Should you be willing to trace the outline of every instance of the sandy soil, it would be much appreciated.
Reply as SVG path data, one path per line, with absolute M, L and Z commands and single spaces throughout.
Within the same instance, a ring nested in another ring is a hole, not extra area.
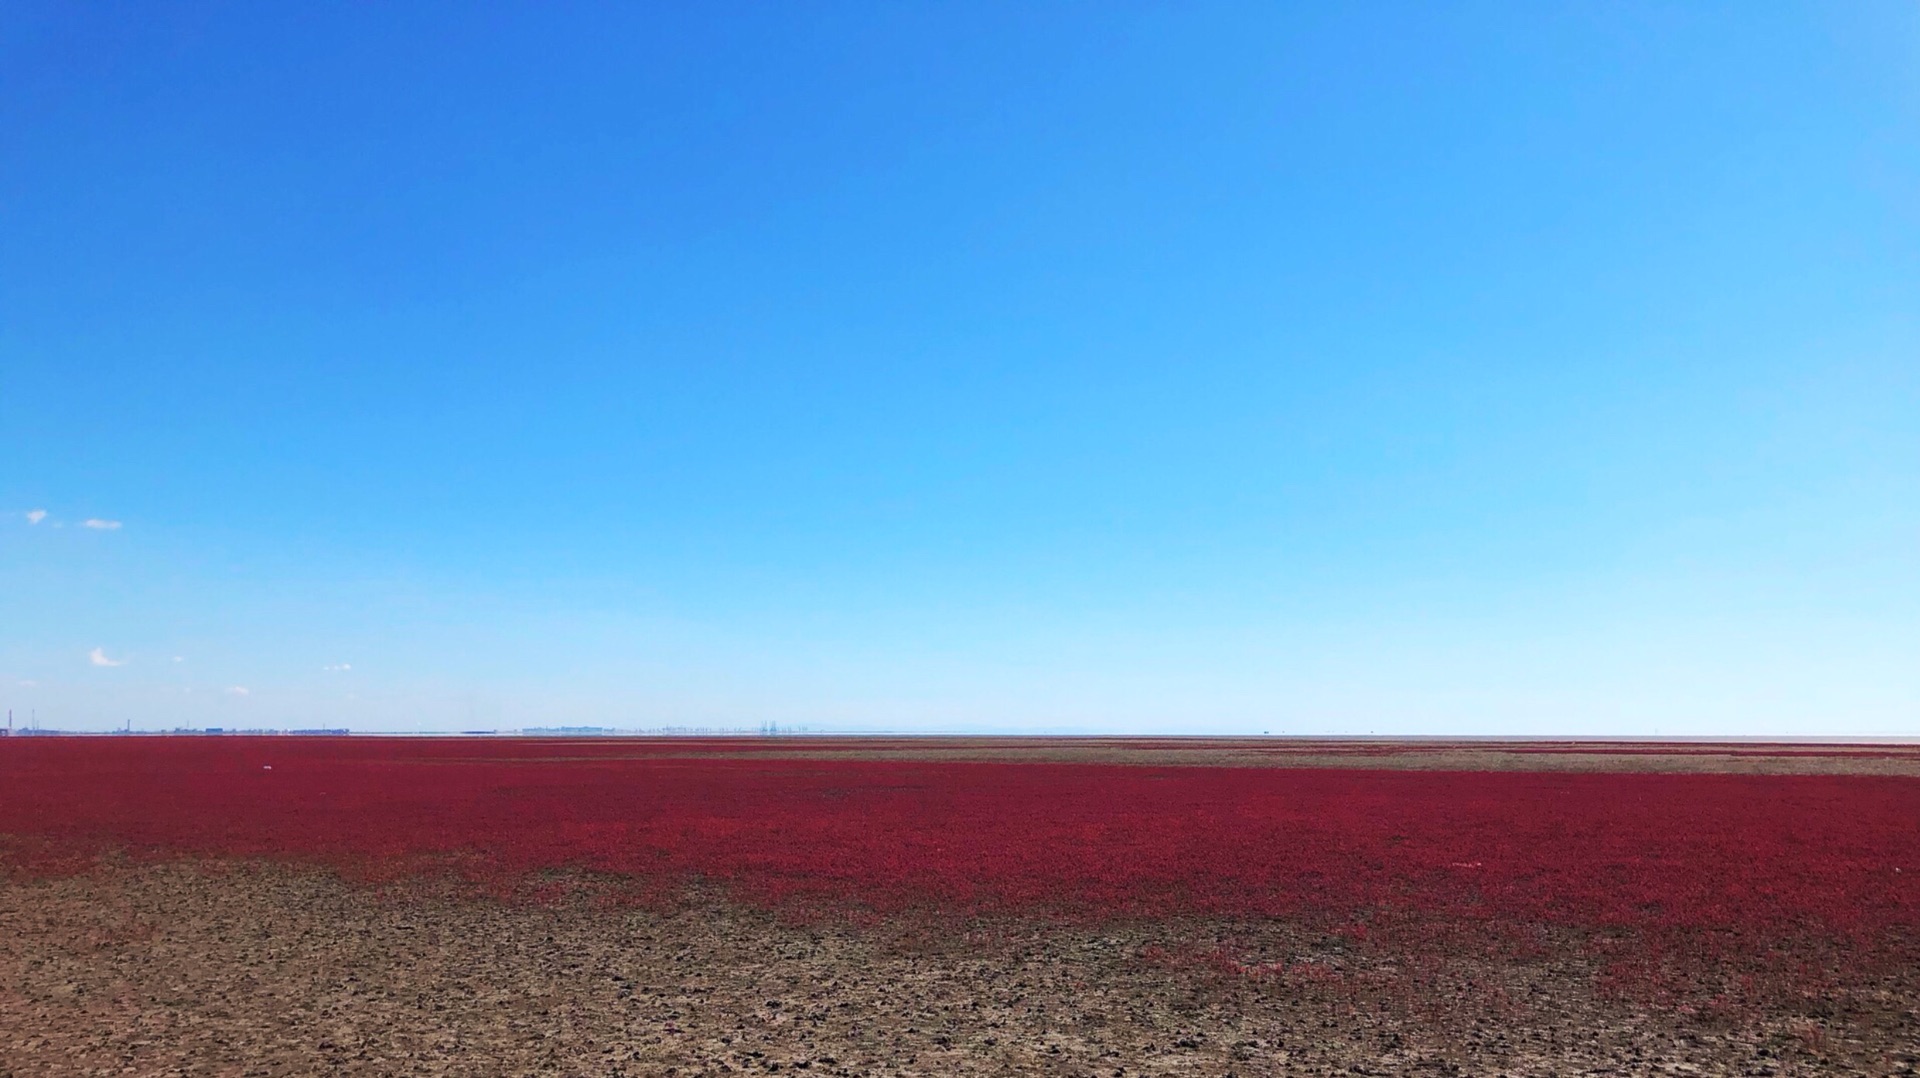
M 545 906 L 509 905 L 417 889 L 383 896 L 304 869 L 220 866 L 107 867 L 85 877 L 0 884 L 0 1076 L 133 1075 L 662 1075 L 794 1073 L 834 1075 L 1371 1075 L 1914 1074 L 1920 1038 L 1920 973 L 1808 998 L 1767 1015 L 1711 1016 L 1607 997 L 1594 988 L 1593 970 L 1568 959 L 1458 960 L 1416 972 L 1277 925 L 795 924 L 707 897 L 671 912 L 610 908 L 584 896 Z
M 1853 744 L 1790 743 L 1422 741 L 1207 738 L 849 738 L 796 736 L 782 739 L 737 738 L 714 749 L 715 741 L 680 741 L 670 738 L 602 738 L 583 742 L 583 760 L 618 758 L 626 751 L 649 758 L 752 756 L 758 758 L 968 760 L 1244 767 L 1698 773 L 1920 775 L 1920 742 Z M 548 753 L 528 759 L 546 762 L 567 758 Z

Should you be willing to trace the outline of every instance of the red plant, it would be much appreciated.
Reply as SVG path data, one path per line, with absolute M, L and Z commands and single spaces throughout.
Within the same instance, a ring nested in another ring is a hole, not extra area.
M 693 878 L 724 884 L 744 900 L 816 910 L 1007 912 L 1090 918 L 1202 915 L 1290 918 L 1358 940 L 1406 938 L 1410 931 L 1474 945 L 1547 926 L 1630 940 L 1641 962 L 1679 950 L 1713 959 L 1768 952 L 1781 940 L 1815 938 L 1875 955 L 1911 954 L 1920 916 L 1920 779 L 1878 776 L 1464 772 L 779 759 L 777 742 L 312 739 L 302 738 L 73 738 L 0 741 L 0 869 L 23 874 L 76 871 L 111 850 L 136 858 L 263 858 L 319 864 L 367 881 L 440 871 L 507 891 L 547 868 L 597 871 L 654 890 Z

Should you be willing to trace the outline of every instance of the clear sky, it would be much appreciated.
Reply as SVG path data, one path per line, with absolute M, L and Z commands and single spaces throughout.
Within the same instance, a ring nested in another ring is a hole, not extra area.
M 571 725 L 1317 733 L 1920 734 L 1920 7 L 1904 0 L 1749 4 L 95 4 L 13 2 L 0 27 L 0 704 L 56 727 L 335 726 L 396 730 Z

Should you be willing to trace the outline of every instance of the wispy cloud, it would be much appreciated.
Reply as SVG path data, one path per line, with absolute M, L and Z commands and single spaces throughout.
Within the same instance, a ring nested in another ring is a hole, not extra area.
M 185 656 L 173 656 L 171 661 L 174 663 L 181 663 L 185 661 Z
M 48 515 L 46 510 L 42 509 L 34 509 L 23 514 L 30 525 L 37 525 L 43 521 Z
M 38 681 L 30 679 L 24 679 L 17 682 L 19 687 L 26 688 L 33 688 L 38 686 Z
M 232 686 L 225 690 L 227 694 L 242 697 L 250 695 L 250 690 L 243 686 Z
M 331 672 L 335 672 L 350 671 L 352 668 L 350 663 L 339 663 L 337 664 L 330 664 L 323 666 L 323 670 Z
M 122 522 L 115 520 L 109 520 L 98 518 L 91 518 L 82 522 L 83 527 L 96 530 L 118 530 L 122 528 Z
M 124 665 L 124 660 L 117 660 L 109 658 L 104 652 L 104 648 L 96 647 L 89 652 L 89 659 L 92 665 L 99 667 L 118 667 Z

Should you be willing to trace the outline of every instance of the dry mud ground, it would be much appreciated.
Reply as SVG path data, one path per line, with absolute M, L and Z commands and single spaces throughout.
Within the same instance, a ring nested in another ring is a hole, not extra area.
M 501 904 L 419 886 L 380 894 L 318 872 L 279 865 L 108 865 L 77 878 L 0 880 L 0 1078 L 78 1075 L 1098 1075 L 1888 1075 L 1920 1073 L 1920 971 L 1809 990 L 1764 1009 L 1714 1012 L 1603 992 L 1579 946 L 1554 947 L 1532 960 L 1461 955 L 1416 971 L 1280 925 L 1194 922 L 1096 926 L 911 922 L 796 924 L 707 895 L 668 910 L 609 907 L 588 892 L 548 905 Z M 1695 770 L 1797 768 L 1911 774 L 1911 758 L 1733 754 L 1693 761 Z M 1395 762 L 1367 749 L 1366 766 L 1518 766 L 1538 760 L 1487 746 L 1421 750 Z M 1036 747 L 1035 756 L 1216 762 L 1239 747 Z M 1671 758 L 1578 754 L 1544 762 L 1586 768 L 1673 767 Z M 1001 746 L 909 745 L 888 752 L 1006 756 Z
M 1450 964 L 1416 978 L 1274 925 L 795 924 L 713 900 L 668 912 L 610 908 L 586 896 L 550 905 L 515 905 L 419 890 L 381 895 L 314 871 L 255 865 L 107 866 L 87 876 L 0 886 L 0 1076 L 133 1075 L 672 1075 L 728 1074 L 915 1075 L 1881 1075 L 1917 1073 L 1920 998 L 1912 975 L 1761 1015 L 1697 1016 L 1596 993 L 1591 969 L 1560 960 Z M 1287 959 L 1293 972 L 1274 978 L 1223 965 L 1208 952 L 1224 939 L 1236 956 Z
M 766 754 L 783 759 L 884 759 L 1123 764 L 1146 766 L 1206 766 L 1481 771 L 1920 775 L 1920 741 L 1909 739 L 1862 744 L 1738 742 L 1569 742 L 1477 740 L 1346 740 L 1278 738 L 840 738 L 801 736 L 777 739 L 777 751 Z M 594 741 L 595 759 L 617 754 L 622 743 L 646 746 L 645 755 L 732 756 L 738 751 L 690 748 L 673 751 L 671 739 L 616 738 Z M 757 750 L 767 745 L 765 740 L 739 739 L 742 749 Z

